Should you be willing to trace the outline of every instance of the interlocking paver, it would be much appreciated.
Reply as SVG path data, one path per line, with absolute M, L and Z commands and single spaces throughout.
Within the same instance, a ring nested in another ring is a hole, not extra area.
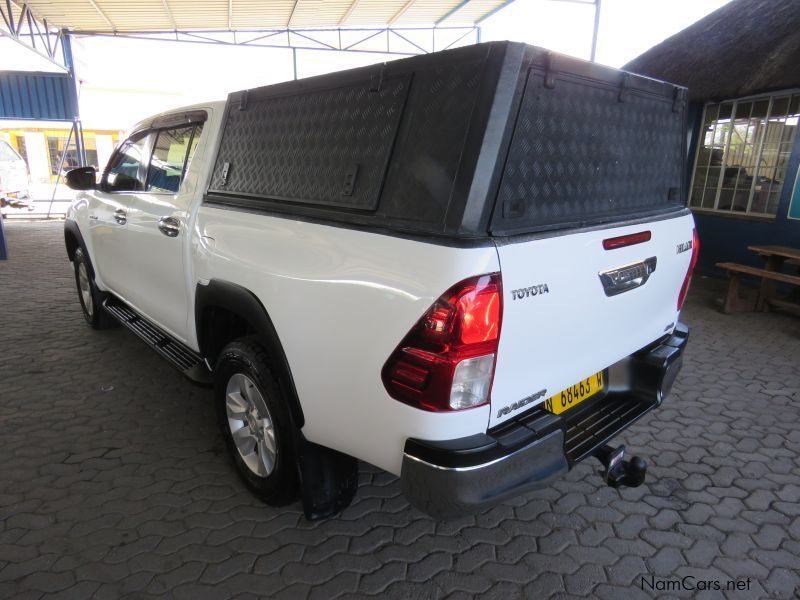
M 622 558 L 616 563 L 606 569 L 609 583 L 617 585 L 629 585 L 648 571 L 644 561 L 641 557 L 630 555 Z
M 764 587 L 770 594 L 773 598 L 794 598 L 800 584 L 800 576 L 796 570 L 793 571 L 788 569 L 780 568 L 774 570 L 764 583 Z
M 11 259 L 0 266 L 0 597 L 123 598 L 323 598 L 379 596 L 387 598 L 555 597 L 652 598 L 657 594 L 641 591 L 641 576 L 753 577 L 752 590 L 738 597 L 794 598 L 800 594 L 800 367 L 800 319 L 779 313 L 723 315 L 713 305 L 725 284 L 697 276 L 683 316 L 693 329 L 682 374 L 665 406 L 636 423 L 620 440 L 650 463 L 648 481 L 638 489 L 613 490 L 601 485 L 597 465 L 588 460 L 551 486 L 462 519 L 438 523 L 411 508 L 401 494 L 397 479 L 364 464 L 359 472 L 360 490 L 353 505 L 331 521 L 305 523 L 299 504 L 271 509 L 249 494 L 231 468 L 216 426 L 210 390 L 191 385 L 124 329 L 92 332 L 82 322 L 59 223 L 6 223 Z M 658 597 L 692 597 L 671 591 Z
M 721 554 L 720 546 L 715 542 L 710 539 L 697 539 L 693 547 L 683 552 L 687 559 L 692 566 L 705 568 L 711 565 L 716 558 Z

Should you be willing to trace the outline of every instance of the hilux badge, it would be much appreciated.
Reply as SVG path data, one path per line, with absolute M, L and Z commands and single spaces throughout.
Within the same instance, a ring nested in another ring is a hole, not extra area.
M 688 251 L 692 249 L 693 245 L 692 239 L 688 241 L 678 244 L 677 245 L 677 254 L 680 254 Z

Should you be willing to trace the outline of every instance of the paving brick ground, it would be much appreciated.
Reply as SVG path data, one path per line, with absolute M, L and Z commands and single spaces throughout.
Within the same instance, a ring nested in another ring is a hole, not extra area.
M 356 502 L 339 517 L 322 522 L 306 523 L 297 505 L 274 510 L 251 497 L 235 477 L 215 427 L 209 390 L 193 386 L 125 329 L 93 333 L 82 321 L 59 224 L 6 223 L 11 259 L 0 265 L 0 597 L 199 598 L 257 597 L 316 598 L 379 596 L 390 598 L 537 598 L 577 596 L 626 600 L 667 596 L 794 598 L 800 589 L 800 367 L 800 319 L 778 314 L 721 315 L 713 306 L 719 283 L 696 281 L 683 317 L 694 328 L 684 370 L 667 405 L 626 432 L 622 439 L 652 465 L 645 486 L 619 491 L 602 486 L 594 464 L 584 463 L 551 487 L 454 522 L 438 523 L 407 506 L 396 479 L 365 464 Z M 689 575 L 699 580 L 751 579 L 749 592 L 686 593 L 642 591 L 641 577 L 672 580 Z

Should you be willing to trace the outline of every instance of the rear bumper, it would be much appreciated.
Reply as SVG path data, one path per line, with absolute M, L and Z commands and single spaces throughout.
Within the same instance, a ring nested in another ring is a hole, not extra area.
M 563 474 L 662 402 L 669 392 L 682 365 L 682 355 L 688 340 L 688 328 L 680 322 L 673 333 L 610 367 L 607 374 L 608 385 L 604 393 L 559 416 L 550 413 L 538 406 L 487 432 L 461 439 L 433 442 L 411 439 L 406 441 L 401 477 L 402 489 L 409 501 L 423 511 L 440 518 L 454 517 L 545 485 Z

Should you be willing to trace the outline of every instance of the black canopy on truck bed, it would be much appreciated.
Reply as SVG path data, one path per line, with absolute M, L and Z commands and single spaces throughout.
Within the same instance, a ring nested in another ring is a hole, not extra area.
M 377 230 L 447 238 L 476 239 L 590 225 L 671 211 L 684 206 L 686 89 L 519 43 L 492 42 L 233 93 L 229 96 L 215 163 L 204 202 Z

